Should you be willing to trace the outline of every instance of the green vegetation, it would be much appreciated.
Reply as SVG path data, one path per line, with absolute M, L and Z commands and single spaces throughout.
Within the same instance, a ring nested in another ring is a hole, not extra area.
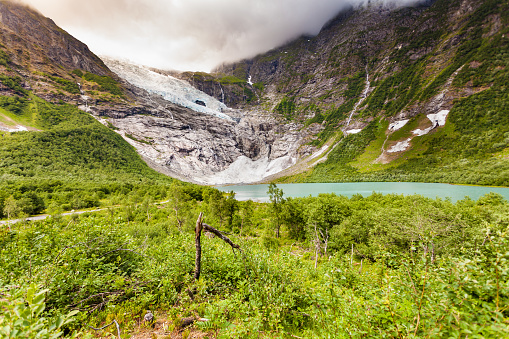
M 278 114 L 283 116 L 286 120 L 291 120 L 295 118 L 296 108 L 295 101 L 294 103 L 294 98 L 290 98 L 284 97 L 280 102 L 274 109 L 274 112 Z
M 253 87 L 261 92 L 263 92 L 265 88 L 265 87 L 263 82 L 258 82 L 253 84 Z
M 24 111 L 26 107 L 27 103 L 27 99 L 15 95 L 11 97 L 7 96 L 0 96 L 0 107 L 4 108 L 4 109 L 17 115 L 21 115 Z
M 0 49 L 0 65 L 5 66 L 3 67 L 9 68 L 9 64 L 11 63 L 11 60 L 9 56 L 4 50 Z M 4 46 L 0 46 L 0 47 L 4 48 Z
M 85 80 L 97 83 L 99 86 L 99 91 L 108 92 L 114 95 L 119 96 L 124 96 L 122 89 L 115 80 L 108 76 L 101 76 L 88 72 L 87 72 L 82 76 Z M 80 74 L 78 73 L 74 73 L 75 75 Z
M 245 84 L 246 82 L 246 80 L 233 76 L 229 76 L 225 75 L 227 76 L 222 76 L 219 78 L 219 82 L 222 84 L 230 84 L 228 85 L 237 84 Z
M 42 132 L 21 132 L 4 134 L 0 139 L 0 218 L 4 213 L 4 203 L 11 196 L 16 202 L 14 210 L 21 214 L 32 214 L 54 209 L 67 210 L 112 204 L 118 199 L 140 194 L 150 188 L 156 198 L 164 198 L 160 192 L 171 183 L 171 179 L 152 170 L 143 162 L 133 147 L 124 141 L 122 137 L 87 114 L 70 105 L 65 104 L 57 105 L 48 103 L 32 95 L 29 100 L 23 101 L 23 107 L 9 116 L 26 125 L 41 128 Z M 1 98 L 1 102 L 12 99 Z
M 150 145 L 151 143 L 145 140 L 141 140 L 137 138 L 130 134 L 127 134 L 126 132 L 126 136 L 131 139 L 138 142 Z M 110 124 L 108 126 L 109 128 L 115 129 L 114 126 Z M 113 126 L 113 128 L 111 127 L 112 126 Z
M 73 74 L 79 77 L 80 78 L 81 78 L 85 75 L 84 74 L 80 69 L 75 69 L 75 70 L 71 72 Z
M 9 76 L 1 74 L 0 75 L 0 81 L 2 84 L 16 92 L 19 95 L 25 95 L 28 93 L 21 85 L 22 79 L 18 76 Z
M 101 212 L 63 217 L 57 214 L 45 221 L 12 225 L 10 231 L 4 228 L 0 234 L 0 271 L 9 273 L 0 277 L 1 302 L 7 313 L 0 314 L 0 324 L 8 324 L 20 319 L 26 319 L 21 330 L 62 332 L 67 336 L 81 332 L 80 337 L 96 334 L 88 326 L 101 327 L 117 320 L 124 339 L 139 331 L 151 331 L 149 324 L 143 324 L 143 316 L 149 308 L 158 320 L 158 330 L 167 335 L 185 332 L 216 338 L 262 338 L 301 337 L 307 338 L 392 337 L 504 337 L 508 335 L 509 271 L 506 262 L 509 258 L 509 204 L 496 194 L 487 195 L 476 201 L 467 199 L 454 203 L 415 196 L 381 195 L 344 197 L 328 194 L 313 198 L 283 199 L 275 185 L 272 190 L 278 197 L 278 214 L 274 213 L 274 204 L 239 202 L 211 188 L 202 188 L 199 195 L 186 194 L 185 186 L 174 184 L 167 189 L 168 204 L 154 204 L 151 192 L 139 197 L 138 204 L 129 199 L 121 201 L 121 206 Z M 193 280 L 195 249 L 194 223 L 199 212 L 204 212 L 207 223 L 227 232 L 230 239 L 240 246 L 242 252 L 234 252 L 221 240 L 202 237 L 202 273 L 199 280 Z M 207 322 L 196 322 L 190 330 L 181 328 L 182 319 L 188 316 L 206 318 Z M 114 326 L 97 333 L 102 336 L 117 335 Z M 275 238 L 276 222 L 281 224 L 280 238 Z M 38 310 L 32 314 L 14 311 L 15 307 L 25 310 Z
M 78 84 L 73 81 L 72 81 L 59 77 L 52 76 L 48 76 L 49 78 L 55 82 L 60 85 L 59 87 L 69 93 L 74 94 L 80 94 L 80 90 Z

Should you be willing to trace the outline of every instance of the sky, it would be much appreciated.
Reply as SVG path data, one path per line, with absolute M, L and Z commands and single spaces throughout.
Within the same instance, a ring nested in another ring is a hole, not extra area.
M 163 69 L 202 71 L 208 72 L 222 63 L 236 61 L 254 56 L 279 46 L 304 34 L 316 35 L 323 25 L 333 18 L 344 8 L 364 4 L 368 0 L 22 0 L 53 20 L 61 27 L 88 46 L 94 53 L 127 60 L 140 64 Z M 400 5 L 412 4 L 420 0 L 372 0 L 382 2 L 391 2 Z

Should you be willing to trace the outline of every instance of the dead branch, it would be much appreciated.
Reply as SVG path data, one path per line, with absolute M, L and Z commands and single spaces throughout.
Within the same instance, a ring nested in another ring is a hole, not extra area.
M 97 240 L 101 238 L 99 237 L 97 237 L 91 240 L 90 241 L 77 243 L 76 245 L 72 246 L 67 246 L 62 249 L 57 256 L 55 260 L 55 264 L 59 258 L 67 249 L 71 249 L 79 246 L 82 245 L 87 246 L 85 247 L 90 248 L 90 247 L 86 245 Z
M 97 309 L 102 307 L 110 301 L 112 296 L 121 295 L 119 296 L 126 294 L 126 292 L 137 287 L 146 285 L 152 281 L 147 281 L 145 282 L 140 282 L 134 283 L 128 286 L 124 289 L 115 291 L 98 293 L 87 297 L 75 303 L 67 306 L 71 308 L 76 308 L 86 302 L 95 298 L 101 297 L 102 302 L 97 304 L 93 304 L 79 310 L 89 310 L 89 314 L 90 313 Z
M 199 321 L 200 322 L 205 322 L 209 321 L 209 319 L 192 316 L 190 317 L 183 318 L 178 322 L 177 327 L 180 331 L 181 330 L 191 325 L 195 322 Z
M 196 255 L 195 264 L 194 279 L 197 280 L 199 279 L 201 270 L 201 251 L 202 253 L 201 244 L 201 236 L 202 230 L 204 230 L 215 235 L 227 243 L 231 246 L 233 251 L 237 249 L 241 252 L 240 246 L 234 243 L 226 236 L 222 232 L 207 224 L 203 223 L 203 213 L 201 212 L 198 218 L 196 223 L 195 234 L 195 239 Z
M 196 223 L 195 234 L 195 241 L 196 253 L 195 266 L 194 279 L 197 280 L 199 279 L 201 271 L 201 232 L 203 228 L 203 213 L 201 212 L 198 218 Z
M 115 320 L 113 320 L 113 322 L 100 328 L 95 328 L 89 325 L 88 326 L 93 329 L 97 331 L 101 330 L 110 326 L 113 324 L 115 324 L 117 329 L 118 339 L 121 339 L 121 336 L 120 327 L 117 321 Z
M 203 229 L 209 232 L 214 234 L 221 239 L 227 243 L 233 248 L 231 249 L 238 249 L 240 252 L 241 250 L 240 246 L 234 243 L 220 231 L 209 225 L 205 223 L 203 223 Z

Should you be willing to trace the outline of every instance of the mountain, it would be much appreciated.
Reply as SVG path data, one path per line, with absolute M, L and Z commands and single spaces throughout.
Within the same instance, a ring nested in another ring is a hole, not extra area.
M 316 158 L 309 163 L 304 159 L 293 169 L 282 174 L 291 175 L 304 171 L 308 171 L 284 180 L 292 181 L 410 180 L 502 185 L 507 185 L 509 133 L 507 89 L 508 69 L 508 2 L 503 0 L 438 0 L 422 2 L 419 6 L 401 8 L 373 3 L 365 7 L 347 9 L 326 25 L 316 37 L 304 37 L 251 59 L 220 67 L 206 78 L 200 73 L 192 75 L 197 87 L 218 98 L 217 92 L 210 90 L 210 83 L 229 77 L 239 79 L 237 87 L 250 87 L 256 99 L 248 102 L 233 95 L 224 99 L 239 107 L 264 108 L 285 122 L 298 123 L 302 126 L 317 125 L 320 131 L 309 145 L 326 148 L 321 164 L 310 170 Z M 447 121 L 436 123 L 442 115 Z
M 0 1 L 1 24 L 0 69 L 0 129 L 9 132 L 3 140 L 14 140 L 25 131 L 35 137 L 56 129 L 88 127 L 106 134 L 118 142 L 114 149 L 136 150 L 144 161 L 159 172 L 188 181 L 210 184 L 243 183 L 274 180 L 287 181 L 433 181 L 476 184 L 509 185 L 509 134 L 507 81 L 508 75 L 508 2 L 504 0 L 437 0 L 423 2 L 413 7 L 396 7 L 377 2 L 343 11 L 314 37 L 306 36 L 251 59 L 219 67 L 212 73 L 170 72 L 105 58 L 104 62 L 87 48 L 38 12 L 14 2 Z M 50 177 L 51 172 L 38 165 L 40 159 L 35 157 L 15 171 L 16 161 L 12 159 L 0 171 L 14 181 L 27 179 L 25 172 Z M 94 158 L 95 168 L 125 163 L 105 154 Z M 86 147 L 85 154 L 94 154 L 94 148 Z M 20 138 L 10 149 L 19 147 Z
M 95 168 L 92 176 L 115 178 L 116 173 L 98 173 L 99 169 L 124 164 L 130 169 L 139 167 L 139 159 L 130 152 L 124 155 L 134 161 L 136 165 L 107 154 L 117 151 L 121 154 L 134 148 L 145 161 L 159 172 L 184 180 L 212 184 L 258 181 L 294 163 L 295 153 L 306 133 L 289 124 L 279 125 L 269 116 L 229 109 L 225 104 L 192 87 L 188 82 L 155 72 L 148 68 L 117 61 L 105 59 L 116 73 L 112 71 L 82 43 L 71 36 L 35 10 L 12 1 L 0 1 L 0 40 L 0 131 L 8 132 L 0 142 L 6 162 L 0 168 L 0 175 L 12 182 L 29 178 L 58 176 L 54 170 L 39 164 L 48 162 L 48 158 L 40 159 L 36 155 L 60 151 L 65 143 L 60 139 L 63 135 L 51 134 L 50 145 L 41 142 L 38 146 L 54 150 L 48 152 L 40 150 L 27 159 L 14 151 L 19 147 L 26 148 L 27 138 L 34 140 L 57 129 L 71 130 L 85 128 L 114 139 L 116 144 L 96 145 L 97 140 L 87 140 L 92 134 L 81 135 L 82 139 L 63 152 L 71 154 L 72 162 L 56 161 L 54 156 L 50 157 L 59 167 L 58 173 L 75 167 L 82 179 L 84 168 Z M 84 157 L 94 165 L 82 166 L 84 160 L 74 161 L 84 154 L 102 154 L 92 159 Z M 20 131 L 32 131 L 28 136 L 21 137 Z M 143 170 L 137 174 L 152 177 Z M 242 171 L 237 170 L 245 167 L 251 169 Z

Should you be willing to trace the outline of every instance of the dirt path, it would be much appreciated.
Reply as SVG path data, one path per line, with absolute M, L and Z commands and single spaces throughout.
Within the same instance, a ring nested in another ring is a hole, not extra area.
M 36 221 L 43 220 L 49 217 L 51 215 L 47 214 L 43 214 L 43 215 L 32 216 L 25 218 L 16 219 L 10 220 L 6 220 L 0 221 L 0 225 L 13 224 L 23 221 Z M 91 210 L 76 211 L 66 212 L 61 214 L 62 216 L 77 215 L 83 214 L 86 213 L 93 213 L 108 210 L 109 206 L 104 208 L 100 208 Z M 169 200 L 168 200 L 160 202 L 154 203 L 154 205 L 161 204 L 165 204 L 169 202 Z M 117 208 L 121 206 L 113 206 L 113 208 Z

